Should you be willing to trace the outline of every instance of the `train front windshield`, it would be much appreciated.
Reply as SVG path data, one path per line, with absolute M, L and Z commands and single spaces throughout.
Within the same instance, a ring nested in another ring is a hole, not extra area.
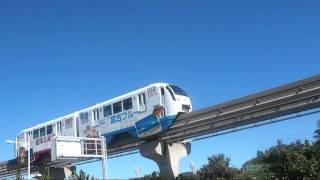
M 169 85 L 172 90 L 173 90 L 176 95 L 179 95 L 188 97 L 187 93 L 185 91 L 178 87 L 174 85 Z

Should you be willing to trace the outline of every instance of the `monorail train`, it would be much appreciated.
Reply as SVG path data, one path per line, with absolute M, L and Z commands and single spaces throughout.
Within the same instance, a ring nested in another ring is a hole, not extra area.
M 54 136 L 89 137 L 94 137 L 105 136 L 108 144 L 111 144 L 116 136 L 124 133 L 128 133 L 134 138 L 147 138 L 154 137 L 166 131 L 177 117 L 179 113 L 190 112 L 192 109 L 191 101 L 186 92 L 177 86 L 164 83 L 156 83 L 101 103 L 89 107 L 81 110 L 32 127 L 21 131 L 17 137 L 17 141 L 15 151 L 17 158 L 25 155 L 27 150 L 25 146 L 28 137 L 30 137 L 30 153 L 33 161 L 37 161 L 51 153 L 51 142 Z

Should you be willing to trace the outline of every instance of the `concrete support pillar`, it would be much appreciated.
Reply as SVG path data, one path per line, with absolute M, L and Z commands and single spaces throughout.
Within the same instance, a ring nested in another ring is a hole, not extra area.
M 189 143 L 185 143 L 181 142 L 177 143 L 167 143 L 163 141 L 153 141 L 151 142 L 146 142 L 140 145 L 140 152 L 142 156 L 152 160 L 156 162 L 159 167 L 161 173 L 168 175 L 171 177 L 177 177 L 179 174 L 179 163 L 180 159 L 189 154 L 190 154 L 191 150 L 191 144 Z
M 50 168 L 50 174 L 53 180 L 54 179 L 65 179 L 71 177 L 73 169 L 75 172 L 75 167 L 73 166 L 71 167 L 64 167 L 54 168 Z

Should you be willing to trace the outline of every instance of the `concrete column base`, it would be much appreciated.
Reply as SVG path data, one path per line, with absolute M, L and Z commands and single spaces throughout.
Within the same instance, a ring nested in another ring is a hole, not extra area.
M 159 167 L 161 173 L 165 174 L 171 177 L 177 177 L 179 174 L 179 165 L 180 159 L 189 154 L 190 154 L 191 150 L 191 144 L 189 143 L 181 143 L 183 142 L 175 143 L 167 143 L 163 141 L 153 141 L 151 142 L 146 142 L 140 145 L 139 150 L 140 148 L 140 153 L 142 156 L 152 160 L 156 162 Z
M 73 166 L 71 167 L 66 167 L 54 168 L 50 168 L 50 174 L 53 180 L 54 179 L 65 179 L 71 177 L 73 168 L 75 171 L 75 167 Z

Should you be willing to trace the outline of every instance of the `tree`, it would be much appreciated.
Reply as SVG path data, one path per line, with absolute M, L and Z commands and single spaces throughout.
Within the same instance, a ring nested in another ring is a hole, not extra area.
M 314 137 L 316 138 L 316 142 L 319 143 L 320 143 L 320 119 L 317 123 L 317 128 L 314 133 L 315 133 Z
M 16 176 L 16 180 L 22 180 L 23 179 L 21 173 L 21 165 L 19 160 L 16 162 L 18 162 L 17 167 Z
M 52 179 L 50 175 L 50 168 L 48 166 L 44 166 L 41 170 L 41 175 L 40 180 L 51 180 Z
M 90 175 L 85 172 L 86 171 L 80 170 L 79 174 L 78 175 L 74 169 L 72 172 L 72 173 L 71 177 L 68 179 L 73 180 L 91 180 L 89 179 L 93 180 L 97 178 L 93 178 L 95 177 L 93 176 L 92 175 L 90 179 Z
M 317 147 L 315 143 L 311 143 L 307 140 L 302 144 L 300 140 L 290 144 L 283 144 L 279 139 L 276 146 L 271 147 L 264 152 L 258 151 L 256 158 L 252 160 L 244 166 L 248 167 L 248 164 L 255 165 L 262 165 L 261 171 L 262 170 L 259 174 L 264 176 L 264 178 L 291 179 L 304 179 L 308 178 L 315 179 L 320 178 L 319 176 L 320 172 L 319 159 L 320 148 Z
M 150 175 L 146 175 L 142 178 L 145 180 L 170 180 L 172 179 L 168 176 L 164 174 L 162 174 L 158 172 L 152 172 Z
M 213 155 L 213 156 L 208 158 L 208 164 L 203 165 L 198 172 L 200 179 L 231 179 L 236 175 L 239 170 L 232 168 L 229 167 L 230 162 L 230 158 L 226 158 L 224 154 L 218 154 L 217 155 Z

